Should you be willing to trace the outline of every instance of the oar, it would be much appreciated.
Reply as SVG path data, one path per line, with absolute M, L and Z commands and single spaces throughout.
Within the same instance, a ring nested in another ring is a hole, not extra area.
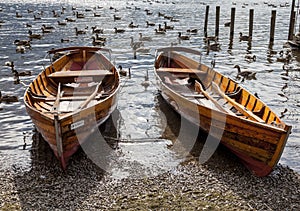
M 58 89 L 55 101 L 52 107 L 51 112 L 56 112 L 58 113 L 59 106 L 60 100 L 60 96 L 61 98 L 63 91 L 61 94 L 61 84 L 59 81 L 58 88 Z
M 234 100 L 226 95 L 225 93 L 221 91 L 218 85 L 214 82 L 212 82 L 212 88 L 215 90 L 226 100 L 233 106 L 234 106 L 236 110 L 237 110 L 245 116 L 250 118 L 252 120 L 259 122 L 266 122 L 259 117 L 252 113 L 252 112 L 248 110 L 247 111 L 245 107 L 238 103 Z
M 98 92 L 98 90 L 102 82 L 101 80 L 97 85 L 95 91 L 82 103 L 80 105 L 76 110 L 79 110 L 85 108 L 91 100 L 93 100 L 96 96 Z
M 228 113 L 228 111 L 223 108 L 217 101 L 204 90 L 200 82 L 196 81 L 195 82 L 195 87 L 196 91 L 200 92 L 209 100 L 214 103 L 217 108 L 221 111 L 226 112 L 224 113 Z

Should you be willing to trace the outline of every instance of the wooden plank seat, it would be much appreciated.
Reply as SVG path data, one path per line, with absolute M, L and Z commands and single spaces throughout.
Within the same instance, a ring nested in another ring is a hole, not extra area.
M 207 73 L 205 72 L 197 69 L 183 68 L 168 68 L 163 67 L 159 68 L 155 71 L 159 72 L 163 72 L 178 73 L 184 73 L 199 74 L 204 75 Z
M 72 77 L 70 78 L 77 77 L 96 77 L 109 75 L 113 75 L 113 73 L 107 70 L 80 70 L 76 71 L 61 71 L 55 72 L 49 75 L 48 76 L 48 77 L 53 78 L 67 78 Z

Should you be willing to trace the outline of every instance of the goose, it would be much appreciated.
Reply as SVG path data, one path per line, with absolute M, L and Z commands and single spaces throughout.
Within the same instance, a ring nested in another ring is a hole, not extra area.
M 133 47 L 131 48 L 135 50 L 139 48 L 144 45 L 142 41 L 140 41 L 134 42 L 133 37 L 130 37 L 131 41 L 130 46 Z
M 42 27 L 41 29 L 43 34 L 47 33 L 51 33 L 52 31 L 44 28 Z
M 12 73 L 14 69 L 14 62 L 12 61 L 7 61 L 6 63 L 5 61 L 5 66 L 11 67 Z
M 103 34 L 104 30 L 96 27 L 97 26 L 90 27 L 92 28 L 92 33 L 96 33 L 96 34 L 100 33 Z
M 25 46 L 21 45 L 17 45 L 19 46 L 16 46 L 16 52 L 19 53 L 25 53 L 26 49 Z
M 44 24 L 43 23 L 42 28 L 49 30 L 52 30 L 56 28 L 53 26 L 47 26 Z
M 135 52 L 142 53 L 142 54 L 146 54 L 150 52 L 150 48 L 147 48 L 141 47 L 136 49 L 135 48 Z
M 170 21 L 173 22 L 179 22 L 179 20 L 174 18 L 171 18 Z
M 158 16 L 161 17 L 161 16 L 165 16 L 166 15 L 160 12 L 158 12 Z
M 2 93 L 0 90 L 0 102 L 4 102 L 8 103 L 13 102 L 18 102 L 18 97 L 17 96 L 9 95 L 2 95 Z
M 225 23 L 224 24 L 225 27 L 230 27 L 231 23 L 232 22 L 227 22 Z
M 186 32 L 189 33 L 197 34 L 198 30 L 199 29 L 187 29 Z
M 95 13 L 94 12 L 94 17 L 101 17 L 101 14 Z
M 31 24 L 27 23 L 24 25 L 28 28 L 31 28 L 33 26 Z
M 104 44 L 105 46 L 104 41 L 100 40 L 98 40 L 94 37 L 91 38 L 93 39 L 92 44 L 95 46 L 104 46 Z
M 158 31 L 167 31 L 165 29 L 161 27 L 161 24 L 159 24 Z
M 280 62 L 289 63 L 292 58 L 292 56 L 290 52 L 291 51 L 286 51 L 286 52 L 285 56 L 283 51 L 282 49 L 279 53 L 280 56 L 277 58 L 277 61 Z
M 173 30 L 174 28 L 174 26 L 168 26 L 166 21 L 165 23 L 164 21 L 164 29 L 167 30 L 165 29 Z
M 124 70 L 123 69 L 121 65 L 119 65 L 118 68 L 119 68 L 119 72 L 121 76 L 126 76 L 127 74 L 128 73 Z
M 32 41 L 28 40 L 20 40 L 16 39 L 14 42 L 15 45 L 18 46 L 30 46 L 31 45 L 30 42 Z
M 22 15 L 18 12 L 16 12 L 16 18 L 22 18 Z
M 35 21 L 36 20 L 41 20 L 41 17 L 36 15 L 33 15 Z
M 139 25 L 134 25 L 132 21 L 128 26 L 130 28 L 137 28 L 138 26 Z
M 166 32 L 165 31 L 161 31 L 157 29 L 155 29 L 155 33 L 158 34 L 166 34 Z
M 249 37 L 251 36 L 243 35 L 242 32 L 239 33 L 240 36 L 239 37 L 240 41 L 249 41 L 253 38 Z
M 205 43 L 206 42 L 211 41 L 217 41 L 218 40 L 218 36 L 208 36 L 204 38 Z
M 147 21 L 146 22 L 147 26 L 155 26 L 155 23 Z
M 63 39 L 62 37 L 61 42 L 62 43 L 67 42 L 71 42 L 70 41 L 69 39 Z
M 235 65 L 234 68 L 237 68 L 238 72 L 237 77 L 241 77 L 240 76 L 247 79 L 255 79 L 256 72 L 248 71 L 241 71 L 240 67 L 239 65 Z
M 191 38 L 187 35 L 182 35 L 182 33 L 180 32 L 178 32 L 178 38 L 182 40 L 188 40 Z
M 33 10 L 29 9 L 27 9 L 28 14 L 29 13 L 33 13 Z
M 96 41 L 97 40 L 99 40 L 105 42 L 106 41 L 106 37 L 101 37 L 97 34 L 95 34 Z
M 32 75 L 31 71 L 25 71 L 19 72 L 15 70 L 12 71 L 15 77 L 24 76 L 31 76 Z
M 220 44 L 216 41 L 214 39 L 214 43 L 211 44 L 209 39 L 207 42 L 207 50 L 210 51 L 210 50 L 215 51 L 219 51 L 220 49 Z
M 256 56 L 251 54 L 246 54 L 245 56 L 245 60 L 250 61 L 248 62 L 255 61 L 256 61 Z
M 85 18 L 84 14 L 83 13 L 79 13 L 77 10 L 76 15 L 76 17 L 79 18 Z
M 145 79 L 141 84 L 144 88 L 145 86 L 145 89 L 149 88 L 147 87 L 150 86 L 149 75 L 148 76 L 148 71 L 146 68 L 146 72 Z
M 62 26 L 66 26 L 68 24 L 65 22 L 56 21 L 58 22 L 58 25 Z
M 76 20 L 71 18 L 66 18 L 64 19 L 68 22 L 76 22 Z
M 173 19 L 173 16 L 164 15 L 164 18 L 169 20 Z
M 118 29 L 115 27 L 114 26 L 115 32 L 116 33 L 124 33 L 125 31 L 125 29 Z
M 74 28 L 76 32 L 76 35 L 82 34 L 80 35 L 85 34 L 86 34 L 86 31 L 82 30 L 78 30 L 78 28 L 76 27 Z
M 150 37 L 143 37 L 142 33 L 139 33 L 139 41 L 152 41 L 152 38 Z
M 31 39 L 41 39 L 42 37 L 42 35 L 38 34 L 33 34 L 33 33 L 30 29 L 28 32 L 29 36 L 27 36 Z
M 117 16 L 115 14 L 113 15 L 114 21 L 119 20 L 121 20 L 121 17 Z
M 53 11 L 52 9 L 53 17 L 60 17 L 60 16 L 54 9 Z

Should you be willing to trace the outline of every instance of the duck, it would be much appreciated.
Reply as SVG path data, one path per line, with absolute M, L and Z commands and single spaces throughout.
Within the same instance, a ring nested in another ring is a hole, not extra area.
M 149 77 L 147 68 L 146 71 L 145 80 L 140 84 L 144 87 L 145 87 L 146 90 L 150 85 Z
M 190 38 L 190 36 L 186 35 L 182 35 L 182 33 L 180 32 L 178 32 L 178 38 L 182 40 L 189 40 Z
M 139 41 L 152 41 L 152 38 L 150 37 L 144 37 L 140 31 L 139 36 Z
M 131 45 L 132 49 L 136 50 L 137 49 L 144 45 L 145 44 L 141 41 L 134 42 L 132 35 L 130 38 L 131 40 L 130 47 Z
M 65 22 L 57 21 L 58 25 L 62 26 L 66 26 L 68 24 Z
M 250 41 L 252 39 L 251 36 L 243 35 L 243 34 L 241 31 L 239 34 L 240 36 L 239 37 L 240 41 Z
M 119 29 L 115 27 L 114 26 L 115 32 L 116 33 L 124 33 L 125 31 L 125 29 Z
M 237 78 L 241 76 L 242 77 L 246 79 L 256 79 L 255 74 L 256 76 L 256 72 L 248 71 L 241 71 L 241 69 L 239 65 L 235 65 L 234 68 L 237 68 L 238 71 Z
M 96 33 L 96 34 L 100 33 L 103 34 L 104 30 L 96 27 L 97 26 L 90 27 L 92 28 L 92 33 Z
M 32 41 L 28 40 L 20 40 L 16 39 L 14 42 L 15 45 L 18 46 L 29 46 L 32 44 L 30 42 Z
M 29 36 L 27 36 L 31 39 L 41 39 L 42 37 L 42 35 L 38 34 L 33 34 L 33 33 L 30 29 L 28 32 Z
M 94 46 L 104 46 L 104 44 L 105 46 L 104 41 L 96 39 L 95 37 L 92 37 L 93 40 L 92 43 Z
M 132 22 L 127 26 L 130 28 L 138 28 L 138 25 L 136 25 Z
M 86 31 L 84 30 L 78 30 L 78 28 L 76 27 L 74 28 L 76 32 L 76 35 L 79 35 L 86 34 Z
M 123 70 L 122 66 L 120 65 L 117 67 L 119 68 L 119 72 L 121 76 L 127 76 L 127 71 Z
M 250 61 L 248 62 L 254 61 L 252 62 L 256 61 L 256 55 L 248 54 L 245 55 L 245 60 Z
M 147 27 L 150 26 L 155 26 L 155 23 L 147 21 L 146 22 Z
M 8 103 L 13 102 L 18 102 L 18 97 L 17 96 L 9 95 L 2 95 L 2 93 L 0 90 L 0 102 L 4 102 Z
M 121 17 L 117 16 L 115 14 L 113 15 L 114 21 L 119 20 L 121 20 Z

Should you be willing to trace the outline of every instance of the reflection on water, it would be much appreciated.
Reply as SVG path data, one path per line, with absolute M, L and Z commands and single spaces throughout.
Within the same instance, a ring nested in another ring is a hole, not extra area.
M 27 168 L 37 165 L 53 165 L 53 155 L 45 154 L 46 159 L 41 155 L 31 157 L 31 152 L 35 151 L 37 146 L 32 144 L 32 136 L 36 136 L 31 120 L 26 113 L 22 98 L 25 88 L 22 84 L 14 84 L 15 79 L 9 67 L 5 66 L 5 62 L 14 61 L 16 71 L 31 71 L 32 75 L 19 78 L 25 84 L 29 84 L 36 76 L 49 62 L 49 58 L 45 57 L 47 49 L 77 45 L 92 45 L 92 27 L 96 26 L 105 30 L 100 36 L 106 37 L 105 47 L 112 48 L 115 65 L 121 65 L 125 71 L 131 70 L 131 78 L 123 77 L 118 107 L 119 114 L 112 121 L 116 128 L 113 134 L 107 135 L 113 143 L 112 151 L 118 155 L 124 160 L 145 168 L 145 172 L 154 174 L 177 165 L 192 149 L 185 150 L 180 147 L 180 139 L 176 146 L 171 144 L 189 125 L 177 115 L 164 103 L 159 100 L 153 73 L 153 67 L 155 48 L 173 45 L 190 46 L 203 51 L 202 61 L 208 64 L 215 59 L 215 69 L 236 80 L 237 71 L 232 67 L 237 64 L 243 69 L 257 71 L 256 80 L 250 80 L 240 81 L 246 88 L 255 93 L 289 124 L 294 126 L 280 162 L 300 172 L 299 92 L 300 81 L 299 70 L 299 53 L 293 50 L 291 63 L 283 70 L 283 63 L 277 61 L 279 51 L 284 50 L 283 45 L 287 38 L 290 7 L 277 7 L 276 27 L 274 45 L 269 50 L 269 32 L 272 7 L 268 7 L 262 0 L 258 0 L 256 5 L 249 0 L 249 6 L 243 6 L 244 0 L 235 1 L 236 15 L 234 41 L 229 43 L 229 27 L 224 27 L 224 23 L 230 21 L 230 10 L 233 5 L 228 1 L 215 1 L 209 0 L 204 3 L 198 0 L 190 1 L 144 1 L 140 0 L 132 1 L 51 1 L 5 0 L 0 3 L 0 88 L 2 94 L 19 96 L 19 102 L 7 104 L 0 103 L 0 159 L 7 161 L 1 167 L 5 168 L 15 165 Z M 208 36 L 214 35 L 215 29 L 215 6 L 221 5 L 219 36 L 221 50 L 216 52 L 211 51 L 207 53 L 203 39 L 203 29 L 206 4 L 210 5 L 208 28 Z M 24 53 L 17 53 L 14 41 L 27 39 L 29 29 L 44 36 L 40 39 L 31 40 L 31 48 L 26 48 Z M 252 43 L 240 42 L 238 38 L 239 31 L 247 35 L 249 12 L 253 7 L 254 11 L 254 22 Z M 152 41 L 144 41 L 145 52 L 137 52 L 136 60 L 130 45 L 130 36 L 138 42 L 140 32 L 145 37 L 151 37 Z M 123 177 L 130 172 L 129 164 L 123 168 L 114 168 L 107 164 L 113 175 Z M 154 31 L 160 23 L 163 27 L 165 21 L 169 25 L 174 26 L 174 30 L 168 30 L 165 35 L 156 35 Z M 41 28 L 43 24 L 56 27 L 52 32 L 42 34 Z M 190 35 L 190 40 L 178 40 L 178 32 Z M 72 6 L 76 7 L 79 12 L 84 14 L 86 18 L 76 18 Z M 144 87 L 142 83 L 148 70 L 150 86 Z M 66 26 L 58 25 L 58 21 L 64 22 L 66 18 L 72 18 L 77 22 L 67 22 Z M 74 27 L 87 31 L 86 34 L 76 36 Z M 175 22 L 158 15 L 158 11 L 179 21 Z M 249 61 L 244 57 L 248 54 L 256 55 L 256 61 Z M 198 34 L 188 34 L 185 30 L 198 28 Z M 125 29 L 125 33 L 115 33 L 114 28 Z M 140 26 L 136 28 L 127 27 L 130 22 Z M 185 139 L 194 141 L 196 137 L 181 136 Z M 282 0 L 271 2 L 277 5 L 286 3 Z M 147 26 L 146 21 L 154 22 L 157 26 Z M 42 19 L 34 20 L 33 14 L 39 15 Z M 121 20 L 114 20 L 113 14 L 120 16 Z M 19 18 L 15 17 L 17 12 L 23 16 Z M 149 9 L 152 15 L 147 14 L 145 9 Z M 49 150 L 48 146 L 44 145 L 45 151 Z M 164 161 L 157 165 L 156 160 Z M 70 41 L 61 43 L 62 39 Z M 101 15 L 95 18 L 94 13 Z M 112 131 L 110 127 L 105 130 Z M 37 147 L 42 147 L 40 142 Z

